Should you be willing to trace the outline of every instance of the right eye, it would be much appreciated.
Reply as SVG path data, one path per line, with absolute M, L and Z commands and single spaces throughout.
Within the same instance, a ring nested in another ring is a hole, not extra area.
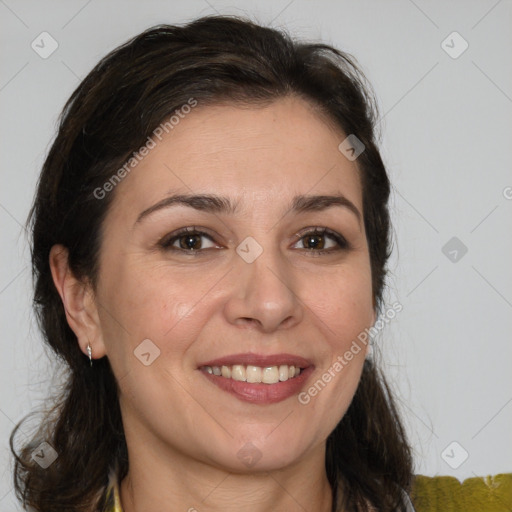
M 216 247 L 211 236 L 203 232 L 198 230 L 194 227 L 187 227 L 172 233 L 160 241 L 159 244 L 163 249 L 167 250 L 176 251 L 191 255 L 199 252 L 205 249 Z M 203 243 L 201 242 L 201 238 L 206 238 L 212 242 L 211 247 L 203 247 Z

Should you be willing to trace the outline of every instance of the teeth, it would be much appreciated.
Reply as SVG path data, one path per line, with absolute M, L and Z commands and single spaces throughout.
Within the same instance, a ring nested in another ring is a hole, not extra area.
M 262 378 L 262 382 L 267 384 L 271 384 L 279 382 L 279 374 L 277 366 L 271 366 L 273 367 L 268 367 L 264 368 Z
M 222 367 L 216 366 L 207 366 L 203 367 L 206 372 L 217 376 L 221 376 L 225 378 L 230 378 L 237 381 L 242 381 L 252 383 L 258 383 L 273 384 L 286 381 L 299 375 L 301 371 L 300 367 L 296 367 L 293 365 L 285 365 L 266 367 L 261 367 L 250 365 L 235 365 L 229 366 L 223 365 Z
M 246 381 L 246 373 L 245 369 L 243 365 L 233 365 L 232 368 L 231 373 L 231 377 L 233 380 L 242 381 Z
M 258 383 L 262 382 L 262 368 L 255 366 L 248 365 L 246 369 L 246 381 L 250 383 Z

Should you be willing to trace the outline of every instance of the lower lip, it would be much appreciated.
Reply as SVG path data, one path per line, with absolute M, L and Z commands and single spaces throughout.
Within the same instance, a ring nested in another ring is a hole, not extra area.
M 280 402 L 296 394 L 298 394 L 313 371 L 315 367 L 311 366 L 302 370 L 298 376 L 283 382 L 279 382 L 274 384 L 250 383 L 214 375 L 204 371 L 200 370 L 203 375 L 211 382 L 223 390 L 230 393 L 242 401 L 260 404 L 270 404 Z

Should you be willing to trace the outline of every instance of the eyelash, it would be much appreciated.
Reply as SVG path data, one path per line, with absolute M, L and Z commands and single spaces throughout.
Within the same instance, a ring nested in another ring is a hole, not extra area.
M 331 238 L 338 244 L 338 248 L 317 250 L 313 249 L 301 249 L 314 257 L 333 253 L 342 250 L 348 250 L 352 247 L 343 236 L 327 228 L 321 227 L 307 228 L 312 230 L 296 235 L 299 241 L 308 236 L 327 236 Z M 189 250 L 173 247 L 172 246 L 175 241 L 186 235 L 193 236 L 197 235 L 206 237 L 214 242 L 213 238 L 205 232 L 201 231 L 194 227 L 188 227 L 179 230 L 164 238 L 158 243 L 160 247 L 166 250 L 180 252 L 186 255 L 195 256 L 199 256 L 208 249 Z

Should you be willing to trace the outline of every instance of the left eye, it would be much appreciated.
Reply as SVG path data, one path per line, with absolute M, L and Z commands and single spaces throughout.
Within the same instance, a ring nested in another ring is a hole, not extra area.
M 308 247 L 302 247 L 302 249 L 319 253 L 328 252 L 335 250 L 345 249 L 348 245 L 345 239 L 340 235 L 324 228 L 325 229 L 317 229 L 302 235 L 296 235 L 301 237 L 298 243 L 301 242 L 308 245 Z M 331 239 L 331 245 L 326 244 L 325 239 Z

